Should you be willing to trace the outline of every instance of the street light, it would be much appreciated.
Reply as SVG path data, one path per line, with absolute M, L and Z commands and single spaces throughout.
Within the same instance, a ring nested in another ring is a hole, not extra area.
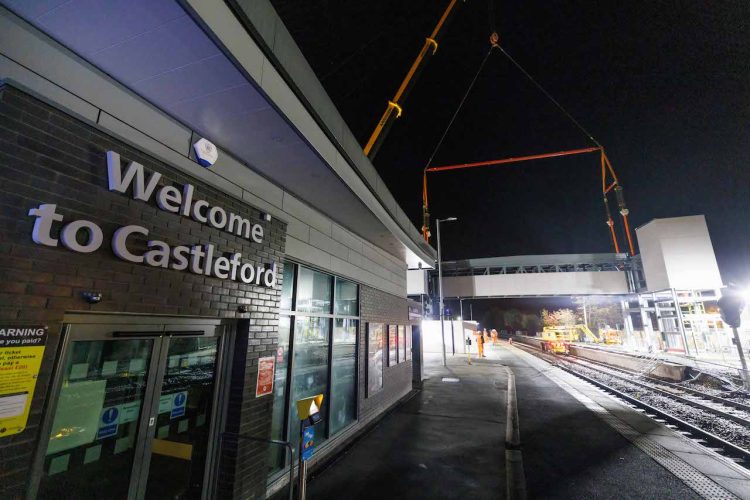
M 438 271 L 439 299 L 439 304 L 442 342 L 443 365 L 447 367 L 446 350 L 444 326 L 444 315 L 443 292 L 442 279 L 441 256 L 440 222 L 450 222 L 457 221 L 457 217 L 450 217 L 445 219 L 437 219 L 437 249 Z

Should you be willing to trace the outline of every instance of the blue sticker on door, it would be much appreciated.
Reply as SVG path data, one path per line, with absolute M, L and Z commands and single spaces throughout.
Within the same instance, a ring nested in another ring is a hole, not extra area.
M 118 427 L 120 412 L 117 406 L 104 408 L 100 415 L 99 426 L 97 434 L 97 439 L 101 439 L 116 435 Z
M 187 391 L 182 391 L 173 395 L 172 402 L 172 408 L 170 414 L 170 419 L 172 419 L 183 416 L 185 415 L 187 398 Z

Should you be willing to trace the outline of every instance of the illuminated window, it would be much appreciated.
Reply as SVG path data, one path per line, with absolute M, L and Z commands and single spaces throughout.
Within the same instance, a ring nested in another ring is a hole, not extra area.
M 398 362 L 398 346 L 397 329 L 397 325 L 388 325 L 388 350 L 389 354 L 388 359 L 388 366 L 395 366 Z
M 367 395 L 368 397 L 380 391 L 383 386 L 383 375 L 385 331 L 385 326 L 380 323 L 369 323 L 367 333 Z
M 281 296 L 278 341 L 271 434 L 274 439 L 290 441 L 296 445 L 299 438 L 299 421 L 294 403 L 301 398 L 323 394 L 325 399 L 321 409 L 322 421 L 315 426 L 315 443 L 320 444 L 357 420 L 357 345 L 359 322 L 359 289 L 356 283 L 291 263 L 285 263 Z M 270 472 L 277 472 L 288 466 L 284 450 L 271 448 Z

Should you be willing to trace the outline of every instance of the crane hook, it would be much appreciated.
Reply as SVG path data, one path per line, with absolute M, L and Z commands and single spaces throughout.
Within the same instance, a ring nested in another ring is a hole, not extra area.
M 489 39 L 490 43 L 493 48 L 499 48 L 499 36 L 497 32 L 494 32 L 490 35 Z

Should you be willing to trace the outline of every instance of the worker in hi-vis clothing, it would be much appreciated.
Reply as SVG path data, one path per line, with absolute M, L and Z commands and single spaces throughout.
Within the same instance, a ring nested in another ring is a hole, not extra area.
M 477 340 L 478 357 L 486 357 L 484 354 L 484 339 L 483 332 L 478 330 L 475 333 Z

